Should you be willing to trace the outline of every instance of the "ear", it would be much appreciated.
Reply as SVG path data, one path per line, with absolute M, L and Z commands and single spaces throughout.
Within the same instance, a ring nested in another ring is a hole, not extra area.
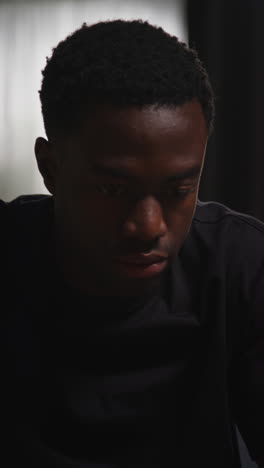
M 37 162 L 38 168 L 43 178 L 44 183 L 49 192 L 53 195 L 55 195 L 56 188 L 57 168 L 58 164 L 56 152 L 54 151 L 51 143 L 42 137 L 37 137 L 35 144 L 35 154 Z

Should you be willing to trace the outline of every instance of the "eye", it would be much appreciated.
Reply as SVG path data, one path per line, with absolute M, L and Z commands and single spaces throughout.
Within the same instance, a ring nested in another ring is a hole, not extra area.
M 168 198 L 176 198 L 178 199 L 183 198 L 187 195 L 195 190 L 195 187 L 188 187 L 184 188 L 176 187 L 170 187 L 162 190 L 161 193 L 162 196 Z
M 106 184 L 101 184 L 96 186 L 97 191 L 101 193 L 106 196 L 113 197 L 117 197 L 123 194 L 125 190 L 125 189 L 124 185 L 120 184 L 108 183 Z

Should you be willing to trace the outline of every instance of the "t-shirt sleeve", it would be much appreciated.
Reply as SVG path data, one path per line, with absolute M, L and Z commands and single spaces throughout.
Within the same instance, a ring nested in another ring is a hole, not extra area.
M 231 368 L 232 392 L 231 398 L 233 407 L 234 419 L 254 461 L 259 462 L 260 466 L 264 466 L 264 262 L 257 275 L 252 274 L 253 282 L 250 288 L 250 294 L 245 305 L 240 307 L 241 317 L 243 321 L 243 338 L 241 346 Z M 264 241 L 262 248 L 264 252 Z

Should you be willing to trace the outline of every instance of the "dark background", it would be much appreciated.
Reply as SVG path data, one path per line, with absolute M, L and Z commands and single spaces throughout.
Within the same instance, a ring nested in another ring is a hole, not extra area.
M 215 129 L 209 141 L 207 152 L 207 157 L 201 182 L 199 198 L 203 200 L 213 200 L 227 205 L 233 209 L 252 215 L 264 221 L 264 150 L 263 146 L 264 130 L 264 0 L 187 0 L 187 19 L 189 34 L 189 45 L 196 49 L 209 74 L 216 96 L 216 114 Z M 239 442 L 242 464 L 243 468 L 252 468 L 257 466 L 251 459 L 243 439 L 239 436 Z
M 216 114 L 215 129 L 208 146 L 206 162 L 200 188 L 200 199 L 217 201 L 225 204 L 234 209 L 257 217 L 264 220 L 264 159 L 263 155 L 264 118 L 264 0 L 187 0 L 187 17 L 189 32 L 189 44 L 197 50 L 201 59 L 208 71 L 216 96 Z

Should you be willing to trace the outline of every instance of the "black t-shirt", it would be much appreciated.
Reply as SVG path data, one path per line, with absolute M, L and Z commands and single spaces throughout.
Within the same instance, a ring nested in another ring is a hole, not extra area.
M 51 467 L 92 468 L 126 467 L 235 468 L 240 466 L 235 431 L 235 423 L 245 439 L 253 459 L 264 459 L 263 427 L 264 409 L 264 224 L 251 217 L 239 214 L 217 203 L 198 203 L 190 231 L 177 259 L 167 273 L 165 288 L 157 294 L 134 300 L 92 297 L 86 300 L 64 286 L 58 274 L 52 254 L 52 227 L 53 199 L 47 196 L 21 197 L 10 203 L 0 203 L 1 247 L 1 419 L 1 435 L 0 465 L 5 467 L 22 466 L 41 468 Z

